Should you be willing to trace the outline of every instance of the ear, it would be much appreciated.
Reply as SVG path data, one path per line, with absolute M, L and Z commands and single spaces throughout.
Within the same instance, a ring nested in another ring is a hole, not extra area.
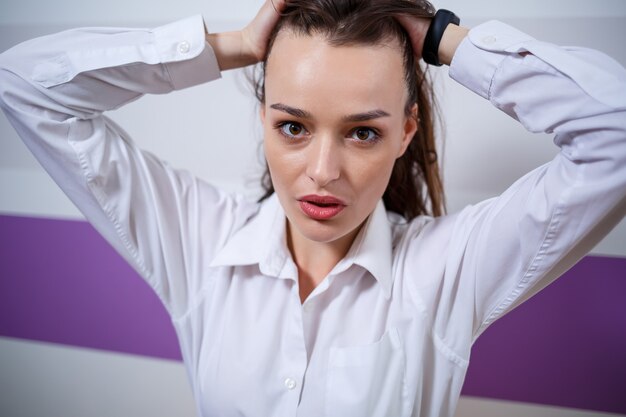
M 403 133 L 400 149 L 397 158 L 399 158 L 403 155 L 410 144 L 414 136 L 418 129 L 418 113 L 417 115 L 418 107 L 416 102 L 412 107 L 410 116 L 406 116 L 405 118 L 402 135 Z
M 259 111 L 259 114 L 262 125 L 266 124 L 265 123 L 265 104 L 263 103 L 261 103 Z

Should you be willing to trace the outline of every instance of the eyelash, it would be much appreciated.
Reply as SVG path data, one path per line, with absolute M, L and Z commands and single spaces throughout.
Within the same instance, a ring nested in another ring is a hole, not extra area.
M 371 127 L 363 126 L 359 126 L 350 130 L 350 138 L 356 132 L 360 130 L 367 130 L 372 133 L 373 136 L 369 139 L 366 140 L 352 139 L 356 142 L 363 145 L 368 145 L 376 143 L 382 139 L 381 134 L 379 130 Z M 299 136 L 291 135 L 285 132 L 284 128 L 292 125 L 300 127 L 303 131 L 307 132 L 306 128 L 301 124 L 297 122 L 291 121 L 285 121 L 277 123 L 274 127 L 277 132 L 288 139 L 297 139 Z

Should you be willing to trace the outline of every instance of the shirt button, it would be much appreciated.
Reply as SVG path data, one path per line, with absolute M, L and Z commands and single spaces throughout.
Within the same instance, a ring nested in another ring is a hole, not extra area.
M 482 42 L 487 45 L 489 45 L 495 43 L 497 40 L 498 39 L 494 36 L 489 35 L 482 38 Z
M 309 301 L 305 303 L 303 307 L 304 312 L 311 312 L 311 311 L 313 308 L 313 303 L 310 301 Z
M 190 43 L 186 41 L 183 41 L 178 44 L 178 50 L 181 54 L 185 54 L 189 52 L 190 50 Z
M 290 390 L 293 390 L 296 386 L 296 382 L 294 379 L 290 378 L 286 378 L 284 382 L 285 387 Z

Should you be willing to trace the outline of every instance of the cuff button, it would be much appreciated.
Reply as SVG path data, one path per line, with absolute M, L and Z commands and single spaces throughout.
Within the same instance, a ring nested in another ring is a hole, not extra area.
M 178 51 L 182 54 L 186 54 L 189 52 L 191 47 L 190 43 L 186 41 L 183 41 L 179 43 L 177 47 Z

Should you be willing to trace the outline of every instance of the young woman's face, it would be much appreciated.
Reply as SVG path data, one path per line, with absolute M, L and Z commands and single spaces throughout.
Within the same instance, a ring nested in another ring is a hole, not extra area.
M 331 242 L 343 238 L 352 238 L 374 208 L 386 189 L 395 160 L 403 154 L 417 128 L 415 118 L 405 116 L 407 93 L 404 77 L 402 55 L 399 43 L 392 43 L 388 46 L 330 46 L 321 36 L 299 36 L 284 31 L 278 34 L 266 66 L 265 91 L 265 103 L 260 113 L 264 127 L 264 149 L 275 190 L 288 218 L 291 233 L 299 233 L 302 237 L 319 242 Z

